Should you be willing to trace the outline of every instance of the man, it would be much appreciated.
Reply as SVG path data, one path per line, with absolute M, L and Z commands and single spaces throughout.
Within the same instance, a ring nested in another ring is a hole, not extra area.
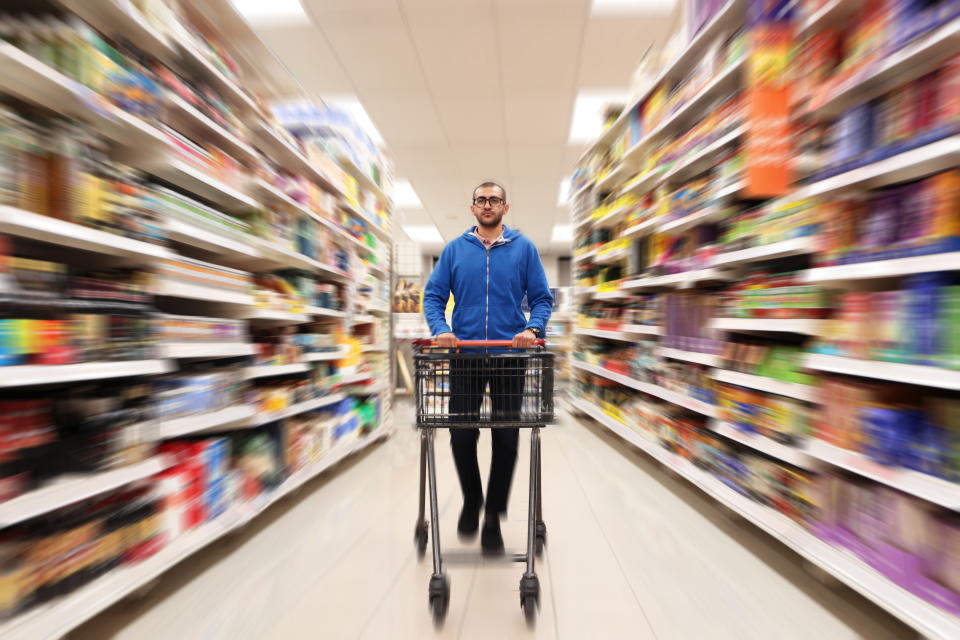
M 459 340 L 511 340 L 514 348 L 529 348 L 544 334 L 553 307 L 553 300 L 535 244 L 518 232 L 505 226 L 502 221 L 510 209 L 504 188 L 493 182 L 485 182 L 474 189 L 471 210 L 478 223 L 445 247 L 424 291 L 424 314 L 439 347 L 456 348 Z M 506 511 L 516 458 L 519 433 L 517 428 L 491 428 L 492 457 L 485 504 L 477 458 L 478 429 L 453 428 L 451 432 L 451 444 L 464 501 L 458 524 L 460 537 L 472 537 L 478 531 L 481 508 L 486 507 L 481 542 L 484 553 L 497 554 L 504 552 L 499 520 Z M 490 385 L 493 421 L 509 422 L 512 415 L 519 418 L 523 392 L 522 360 L 498 353 L 479 369 L 476 362 L 455 362 L 451 369 L 449 410 L 454 422 L 478 422 L 486 384 Z M 445 311 L 451 292 L 455 305 L 452 316 L 452 327 L 446 323 Z M 531 311 L 528 321 L 520 307 L 525 294 Z

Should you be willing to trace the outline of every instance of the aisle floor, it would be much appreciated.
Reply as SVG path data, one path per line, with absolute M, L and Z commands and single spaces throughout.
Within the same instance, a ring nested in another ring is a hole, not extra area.
M 825 587 L 807 574 L 793 554 L 748 524 L 731 520 L 693 488 L 667 475 L 641 454 L 587 419 L 583 422 L 563 413 L 558 425 L 549 429 L 544 438 L 544 515 L 549 530 L 548 547 L 538 568 L 543 589 L 540 616 L 535 628 L 527 628 L 518 603 L 519 564 L 451 561 L 451 604 L 445 626 L 434 628 L 425 598 L 430 569 L 429 555 L 419 562 L 412 543 L 417 497 L 418 443 L 407 403 L 397 404 L 397 431 L 389 440 L 345 462 L 272 509 L 239 534 L 185 560 L 140 599 L 116 606 L 70 635 L 76 640 L 167 638 L 212 640 L 338 638 L 687 638 L 907 638 L 916 636 L 900 623 L 846 589 Z M 480 543 L 462 544 L 454 534 L 460 501 L 446 432 L 438 435 L 442 541 L 450 554 L 477 549 Z M 524 433 L 504 537 L 508 548 L 521 549 L 525 534 L 528 440 Z M 485 433 L 480 442 L 483 470 L 489 459 L 489 438 Z

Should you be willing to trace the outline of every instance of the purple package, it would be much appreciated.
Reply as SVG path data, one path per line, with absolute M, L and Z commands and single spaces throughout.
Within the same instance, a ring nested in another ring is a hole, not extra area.
M 900 221 L 897 242 L 906 248 L 919 245 L 931 239 L 934 233 L 935 215 L 937 194 L 932 181 L 923 181 L 901 188 L 900 193 Z
M 892 248 L 896 238 L 899 209 L 898 203 L 899 199 L 898 191 L 881 193 L 872 199 L 870 210 L 863 225 L 859 243 L 865 250 L 876 253 Z

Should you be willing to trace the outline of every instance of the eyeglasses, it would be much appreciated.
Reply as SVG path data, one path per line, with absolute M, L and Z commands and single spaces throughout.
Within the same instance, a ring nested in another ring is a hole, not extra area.
M 505 200 L 501 198 L 497 197 L 478 197 L 473 199 L 473 204 L 476 206 L 483 207 L 488 204 L 493 207 L 496 207 L 504 204 Z

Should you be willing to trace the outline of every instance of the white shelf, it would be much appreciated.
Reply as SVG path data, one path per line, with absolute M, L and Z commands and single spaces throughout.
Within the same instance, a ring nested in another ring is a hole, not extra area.
M 726 422 L 714 421 L 709 428 L 716 433 L 799 468 L 812 469 L 812 461 L 805 449 L 783 444 L 762 435 L 747 433 Z
M 250 96 L 235 82 L 218 69 L 193 43 L 182 40 L 174 43 L 182 54 L 184 59 L 212 85 L 220 90 L 221 94 L 230 102 L 242 112 L 249 114 L 258 112 L 258 107 L 254 99 Z
M 257 248 L 258 238 L 250 237 L 244 238 L 238 234 L 233 234 L 222 231 L 216 231 L 175 218 L 167 218 L 163 223 L 170 238 L 176 242 L 192 246 L 223 256 L 231 258 L 230 264 L 241 264 L 247 262 L 254 262 L 263 255 Z
M 391 311 L 387 303 L 380 304 L 370 304 L 366 307 L 366 311 L 371 314 L 389 315 Z
M 292 416 L 311 411 L 340 402 L 346 397 L 343 393 L 333 393 L 325 396 L 297 403 L 279 411 L 264 413 L 257 413 L 252 421 L 250 421 L 250 426 L 258 426 L 285 419 Z
M 186 343 L 163 343 L 158 346 L 158 355 L 163 358 L 178 359 L 234 358 L 253 355 L 256 351 L 254 345 L 249 343 L 232 343 L 228 342 L 220 343 L 184 342 Z
M 251 131 L 261 145 L 268 150 L 274 159 L 283 167 L 294 173 L 300 173 L 317 180 L 328 190 L 337 195 L 342 195 L 342 188 L 334 183 L 314 166 L 302 152 L 280 134 L 274 131 L 270 125 L 257 118 L 251 125 Z
M 611 291 L 599 291 L 592 296 L 594 300 L 613 300 L 629 298 L 631 295 L 628 291 L 620 290 L 613 290 Z
M 713 376 L 717 381 L 736 385 L 814 403 L 819 401 L 819 388 L 815 386 L 785 382 L 766 377 L 722 369 L 719 369 L 713 372 Z
M 336 351 L 309 353 L 305 354 L 304 359 L 309 362 L 326 361 L 338 360 L 343 358 L 349 353 L 344 349 L 340 349 Z
M 362 324 L 367 324 L 376 322 L 376 318 L 370 314 L 356 314 L 352 319 L 351 324 L 355 325 Z
M 383 268 L 377 265 L 370 263 L 364 263 L 362 267 L 366 268 L 368 272 L 376 278 L 383 279 L 387 277 L 387 275 Z
M 815 251 L 815 237 L 800 237 L 784 241 L 716 255 L 713 261 L 714 266 L 724 266 L 783 257 L 808 254 Z
M 794 333 L 806 335 L 820 335 L 823 320 L 797 319 L 753 318 L 716 318 L 711 323 L 711 327 L 718 330 L 752 332 L 767 332 Z
M 593 262 L 597 264 L 607 264 L 616 262 L 627 259 L 629 256 L 629 248 L 620 248 L 604 253 L 598 253 L 594 259 Z
M 72 474 L 59 477 L 42 487 L 0 504 L 0 529 L 25 521 L 35 517 L 152 476 L 161 472 L 169 466 L 170 461 L 163 456 L 156 456 L 137 464 L 101 472 L 86 474 Z
M 717 413 L 716 407 L 680 393 L 675 392 L 653 384 L 640 381 L 627 376 L 610 371 L 602 367 L 573 360 L 573 366 L 591 373 L 614 381 L 629 387 L 657 397 L 697 413 L 715 418 Z
M 691 288 L 699 282 L 720 281 L 729 279 L 728 275 L 721 271 L 713 268 L 709 268 L 659 276 L 641 278 L 624 282 L 621 288 L 635 290 L 665 287 L 686 288 Z
M 912 495 L 955 511 L 960 511 L 960 485 L 931 475 L 899 467 L 892 467 L 879 464 L 859 453 L 843 449 L 814 437 L 809 443 L 808 450 L 810 455 L 834 466 L 842 468 Z
M 722 158 L 719 152 L 738 143 L 746 134 L 747 130 L 746 126 L 740 126 L 722 136 L 705 147 L 700 151 L 686 158 L 665 174 L 657 183 L 672 183 L 678 179 L 694 176 L 705 171 L 719 162 Z
M 719 356 L 711 354 L 662 347 L 658 349 L 658 353 L 661 357 L 701 364 L 711 367 L 716 367 L 719 363 Z
M 309 306 L 304 309 L 306 313 L 313 316 L 324 316 L 338 318 L 344 318 L 346 314 L 344 311 L 329 309 L 323 307 L 313 306 Z
M 724 213 L 723 209 L 718 206 L 711 206 L 702 210 L 684 217 L 660 224 L 658 227 L 659 232 L 664 233 L 679 233 L 695 226 L 711 222 L 720 218 Z
M 893 381 L 908 384 L 953 390 L 960 390 L 960 371 L 939 367 L 883 362 L 816 354 L 807 354 L 804 366 L 811 369 L 841 374 Z
M 624 231 L 621 235 L 622 238 L 631 238 L 641 236 L 653 230 L 657 225 L 659 219 L 652 217 L 640 223 L 634 225 Z
M 361 350 L 364 352 L 385 352 L 389 350 L 388 344 L 380 343 L 379 344 L 363 345 Z
M 270 263 L 281 267 L 299 269 L 331 277 L 338 281 L 345 281 L 349 276 L 347 274 L 287 247 L 266 241 L 262 239 L 258 239 L 264 257 L 271 261 Z
M 178 158 L 171 153 L 165 161 L 157 163 L 155 166 L 145 167 L 146 171 L 172 183 L 194 194 L 213 202 L 229 211 L 242 211 L 259 208 L 259 203 L 247 194 L 234 187 L 227 184 Z
M 581 328 L 575 328 L 574 333 L 578 335 L 583 335 L 631 343 L 637 342 L 637 334 L 660 335 L 661 327 L 640 327 L 646 331 L 617 331 Z
M 239 503 L 221 516 L 177 537 L 157 553 L 144 561 L 117 569 L 66 596 L 35 608 L 0 625 L 0 636 L 7 640 L 31 640 L 60 638 L 109 607 L 161 576 L 167 571 L 214 541 L 247 524 L 276 502 L 347 457 L 391 433 L 382 427 L 373 432 L 349 443 L 339 443 L 316 463 L 296 472 L 272 492 L 251 503 Z
M 0 233 L 36 240 L 60 246 L 128 259 L 136 259 L 145 264 L 160 259 L 174 257 L 173 253 L 164 247 L 46 216 L 7 206 L 0 206 Z
M 740 494 L 696 467 L 690 462 L 668 452 L 629 427 L 618 422 L 583 400 L 574 400 L 573 404 L 625 440 L 643 451 L 699 488 L 711 497 L 734 511 L 807 559 L 928 637 L 949 640 L 960 636 L 960 619 L 936 607 L 895 584 L 847 551 L 835 548 L 817 538 L 787 517 Z
M 271 324 L 303 324 L 311 321 L 311 317 L 307 314 L 278 310 L 256 308 L 246 315 L 246 319 L 252 322 L 259 322 Z
M 349 158 L 342 157 L 337 160 L 342 168 L 357 180 L 361 189 L 372 192 L 383 203 L 390 204 L 391 200 L 378 184 L 373 181 L 370 176 L 359 167 L 354 164 Z
M 252 295 L 225 290 L 210 286 L 179 282 L 164 278 L 159 278 L 155 281 L 152 291 L 154 295 L 199 300 L 212 303 L 226 304 L 247 307 L 251 307 L 256 303 Z
M 960 270 L 960 251 L 921 256 L 816 268 L 805 271 L 804 280 L 810 283 L 841 283 L 848 281 L 889 278 L 914 274 L 941 271 Z
M 851 14 L 854 9 L 858 8 L 861 4 L 860 0 L 829 0 L 818 9 L 808 16 L 800 23 L 798 33 L 802 35 L 811 34 L 826 27 L 839 24 Z
M 159 422 L 159 439 L 171 439 L 186 435 L 219 429 L 223 430 L 247 421 L 256 414 L 252 406 L 244 405 L 236 405 L 215 411 L 189 415 Z
M 256 150 L 246 142 L 217 123 L 176 94 L 171 91 L 167 91 L 165 97 L 167 105 L 166 116 L 176 130 L 194 137 L 209 141 L 221 148 L 234 157 L 249 162 L 257 162 L 260 157 Z
M 296 363 L 285 365 L 264 365 L 248 367 L 245 369 L 244 376 L 248 380 L 258 378 L 302 373 L 310 371 L 310 366 L 305 363 Z
M 170 372 L 172 368 L 171 362 L 164 360 L 141 360 L 139 361 L 97 362 L 63 365 L 24 365 L 0 367 L 0 388 L 75 382 L 100 379 L 154 375 Z
M 916 179 L 957 166 L 960 162 L 960 135 L 943 139 L 831 177 L 811 183 L 799 191 L 802 196 L 808 198 L 820 197 L 849 189 L 874 189 Z
M 337 383 L 340 385 L 348 385 L 371 380 L 377 377 L 377 374 L 373 372 L 365 372 L 361 373 L 358 373 L 342 375 Z

